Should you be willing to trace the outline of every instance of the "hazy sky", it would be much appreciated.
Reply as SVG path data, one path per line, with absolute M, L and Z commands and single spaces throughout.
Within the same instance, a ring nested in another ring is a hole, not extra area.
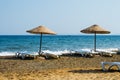
M 120 0 L 0 0 L 0 35 L 9 35 L 7 34 L 14 35 L 19 35 L 30 34 L 25 31 L 40 25 L 44 25 L 59 34 L 83 34 L 79 32 L 81 31 L 80 30 L 90 26 L 94 24 L 97 24 L 106 29 L 111 31 L 113 35 L 114 34 L 119 34 L 120 36 Z

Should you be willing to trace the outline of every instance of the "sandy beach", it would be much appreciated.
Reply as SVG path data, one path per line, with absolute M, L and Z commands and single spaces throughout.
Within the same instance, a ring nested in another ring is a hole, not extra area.
M 42 59 L 26 60 L 22 60 L 14 58 L 10 59 L 0 59 L 0 80 L 119 80 L 120 76 L 119 72 L 117 71 L 115 71 L 103 72 L 101 68 L 101 62 L 105 61 L 110 62 L 116 61 L 119 62 L 120 60 L 120 55 L 115 55 L 112 57 L 106 57 L 96 56 L 93 58 L 88 58 L 73 56 L 70 57 L 66 56 L 62 56 L 62 57 L 58 59 L 54 59 L 46 60 Z

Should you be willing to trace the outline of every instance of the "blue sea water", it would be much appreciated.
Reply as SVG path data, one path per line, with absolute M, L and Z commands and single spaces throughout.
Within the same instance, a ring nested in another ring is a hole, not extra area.
M 79 51 L 81 49 L 93 49 L 94 45 L 94 36 L 92 35 L 45 35 L 44 37 L 43 35 L 42 42 L 42 51 L 46 50 L 55 51 L 59 51 L 70 50 Z M 0 54 L 4 53 L 8 53 L 25 52 L 38 52 L 40 44 L 40 36 L 38 35 L 0 35 Z M 120 36 L 118 35 L 97 35 L 97 40 L 96 44 L 97 48 L 103 48 L 101 49 L 112 48 L 120 48 Z

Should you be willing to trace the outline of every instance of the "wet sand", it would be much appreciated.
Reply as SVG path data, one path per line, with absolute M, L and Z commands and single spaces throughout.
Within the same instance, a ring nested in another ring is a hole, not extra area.
M 115 62 L 113 61 L 120 62 L 120 55 L 115 55 L 112 57 L 106 57 L 96 56 L 93 58 L 75 57 L 77 56 L 65 57 L 62 56 L 62 57 L 58 59 L 54 59 L 46 60 L 42 59 L 26 60 L 14 59 L 16 58 L 8 59 L 0 59 L 0 80 L 119 80 L 120 76 L 120 73 L 117 71 L 107 72 L 103 72 L 101 69 L 101 62 L 105 61 L 110 62 Z

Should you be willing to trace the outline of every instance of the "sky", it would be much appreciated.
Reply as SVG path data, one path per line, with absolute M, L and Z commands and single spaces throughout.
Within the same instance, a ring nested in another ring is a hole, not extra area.
M 76 35 L 83 34 L 79 31 L 90 26 L 94 24 L 97 24 L 107 30 L 111 31 L 111 34 L 120 35 L 120 0 L 0 0 L 0 35 L 26 35 L 30 34 L 25 31 L 34 28 L 38 26 L 43 25 L 61 35 L 61 34 L 70 35 Z

